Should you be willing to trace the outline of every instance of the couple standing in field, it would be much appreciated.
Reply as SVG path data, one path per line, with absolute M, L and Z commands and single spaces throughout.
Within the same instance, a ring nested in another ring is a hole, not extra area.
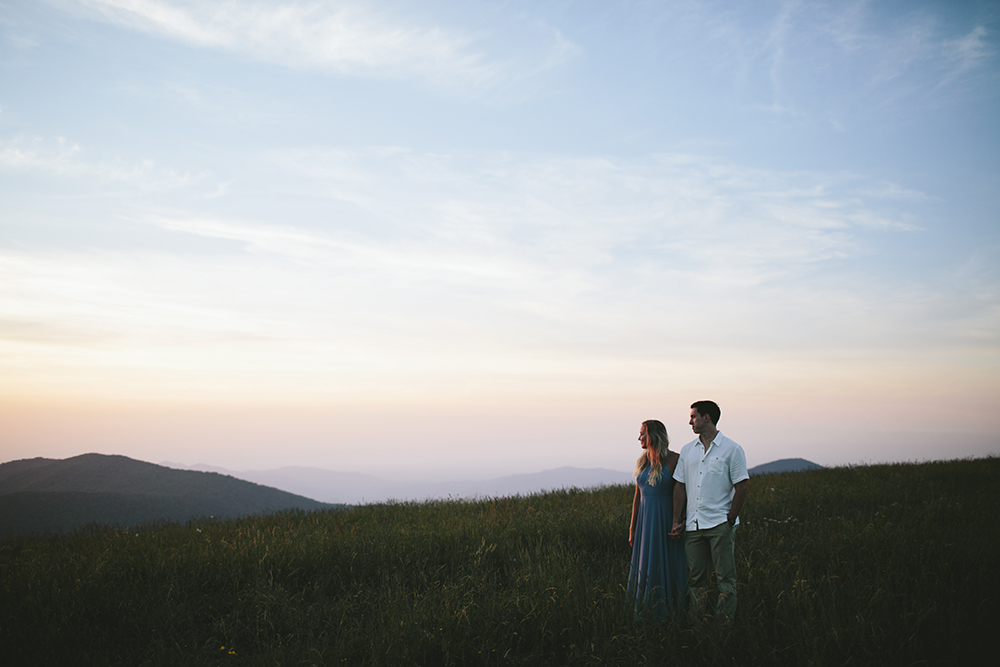
M 635 600 L 637 613 L 650 613 L 665 618 L 669 609 L 684 609 L 686 596 L 694 613 L 700 613 L 707 597 L 711 571 L 715 570 L 718 593 L 716 615 L 727 620 L 734 618 L 737 600 L 734 535 L 739 513 L 746 497 L 749 478 L 743 449 L 716 428 L 721 414 L 717 404 L 711 401 L 698 401 L 692 404 L 689 423 L 697 438 L 683 447 L 679 454 L 670 450 L 666 430 L 661 421 L 647 420 L 641 424 L 639 439 L 643 452 L 635 465 L 636 491 L 633 503 L 629 539 L 633 550 L 628 592 Z

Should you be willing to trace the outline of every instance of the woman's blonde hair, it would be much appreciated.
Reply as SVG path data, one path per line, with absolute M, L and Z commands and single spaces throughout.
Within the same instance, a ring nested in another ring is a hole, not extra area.
M 655 486 L 662 474 L 662 469 L 669 453 L 669 441 L 664 424 L 657 420 L 647 420 L 641 424 L 646 427 L 648 442 L 647 447 L 638 458 L 634 472 L 634 478 L 638 476 L 647 466 L 651 467 L 648 479 L 650 486 Z

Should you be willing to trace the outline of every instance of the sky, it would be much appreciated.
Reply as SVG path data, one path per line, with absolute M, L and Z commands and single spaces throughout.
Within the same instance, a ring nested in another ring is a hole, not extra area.
M 693 400 L 714 399 L 721 407 L 720 430 L 743 446 L 749 465 L 798 456 L 826 466 L 1000 455 L 1000 5 L 994 2 L 755 2 L 529 1 L 0 0 L 0 461 L 98 452 L 243 470 L 303 465 L 414 479 L 502 475 L 564 466 L 632 469 L 641 420 L 663 420 L 675 450 L 694 437 L 686 421 Z

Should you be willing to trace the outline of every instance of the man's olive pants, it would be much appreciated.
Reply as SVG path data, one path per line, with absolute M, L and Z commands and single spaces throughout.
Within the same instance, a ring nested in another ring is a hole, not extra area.
M 719 595 L 716 608 L 717 615 L 730 620 L 734 618 L 737 604 L 737 585 L 734 548 L 734 536 L 735 528 L 725 521 L 720 525 L 707 529 L 686 532 L 684 537 L 688 572 L 688 593 L 692 612 L 700 614 L 707 596 L 711 572 L 715 570 Z

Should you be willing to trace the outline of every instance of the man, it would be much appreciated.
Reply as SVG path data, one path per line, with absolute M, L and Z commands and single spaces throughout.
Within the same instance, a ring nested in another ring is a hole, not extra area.
M 679 538 L 683 535 L 687 557 L 688 589 L 693 612 L 700 612 L 706 596 L 711 572 L 714 567 L 719 593 L 716 609 L 717 616 L 730 620 L 734 617 L 737 603 L 734 533 L 740 511 L 747 495 L 749 478 L 744 451 L 739 445 L 719 432 L 717 426 L 721 413 L 718 405 L 711 401 L 698 401 L 692 404 L 689 423 L 698 438 L 684 446 L 674 472 L 673 517 L 672 537 Z

